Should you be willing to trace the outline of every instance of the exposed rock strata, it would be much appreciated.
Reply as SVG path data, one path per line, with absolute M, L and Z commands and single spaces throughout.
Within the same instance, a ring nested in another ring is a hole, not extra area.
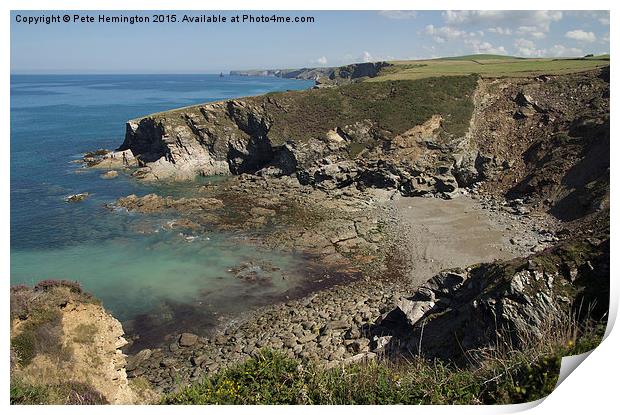
M 11 322 L 12 378 L 29 385 L 54 387 L 67 384 L 68 393 L 75 393 L 75 397 L 67 397 L 69 403 L 80 403 L 80 399 L 86 399 L 83 403 L 89 403 L 93 396 L 99 396 L 98 401 L 114 404 L 129 404 L 141 402 L 145 397 L 133 389 L 128 381 L 126 371 L 126 357 L 120 349 L 127 344 L 121 323 L 104 310 L 102 306 L 86 294 L 82 293 L 77 284 L 50 280 L 39 283 L 34 289 L 21 286 L 11 288 Z M 79 396 L 82 390 L 90 390 L 87 395 Z

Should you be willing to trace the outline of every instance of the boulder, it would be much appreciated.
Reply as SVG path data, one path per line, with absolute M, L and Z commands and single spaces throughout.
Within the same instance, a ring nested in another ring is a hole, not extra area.
M 112 179 L 117 177 L 118 176 L 118 172 L 114 170 L 111 170 L 101 175 L 101 178 L 106 179 Z
M 199 337 L 196 335 L 192 333 L 183 333 L 179 336 L 178 343 L 180 347 L 190 347 L 195 345 L 198 341 Z
M 89 197 L 91 195 L 87 192 L 83 192 L 85 193 L 79 193 L 71 195 L 65 197 L 65 201 L 69 203 L 81 202 L 82 201 Z

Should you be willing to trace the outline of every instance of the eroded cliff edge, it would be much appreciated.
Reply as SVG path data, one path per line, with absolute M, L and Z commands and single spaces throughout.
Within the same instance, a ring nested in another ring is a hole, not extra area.
M 13 403 L 41 404 L 126 404 L 145 403 L 155 397 L 148 386 L 129 382 L 126 371 L 126 356 L 120 349 L 127 344 L 121 323 L 108 313 L 96 299 L 83 291 L 77 283 L 67 281 L 48 280 L 39 282 L 35 287 L 15 286 L 11 288 L 11 398 Z

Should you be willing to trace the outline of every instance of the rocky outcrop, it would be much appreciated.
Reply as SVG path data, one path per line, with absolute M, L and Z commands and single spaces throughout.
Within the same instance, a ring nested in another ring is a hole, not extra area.
M 33 288 L 19 286 L 11 288 L 11 380 L 21 384 L 65 391 L 67 401 L 49 403 L 92 403 L 129 404 L 143 402 L 144 395 L 135 391 L 128 381 L 125 367 L 127 358 L 120 349 L 127 343 L 121 323 L 104 310 L 98 302 L 87 294 L 83 293 L 77 283 L 48 280 L 38 284 Z
M 302 184 L 317 186 L 327 189 L 351 186 L 399 189 L 406 195 L 438 193 L 448 198 L 458 187 L 471 184 L 480 177 L 475 151 L 464 145 L 464 130 L 472 104 L 467 101 L 475 87 L 475 77 L 457 77 L 442 80 L 442 91 L 435 96 L 437 113 L 431 113 L 427 102 L 422 101 L 418 89 L 425 90 L 434 86 L 421 81 L 353 85 L 332 90 L 295 92 L 232 100 L 160 113 L 128 122 L 125 139 L 117 151 L 85 159 L 90 166 L 106 168 L 140 166 L 132 173 L 143 180 L 189 180 L 198 175 L 236 175 L 247 173 L 265 177 L 296 176 Z M 342 76 L 356 76 L 370 70 L 365 67 L 342 69 Z M 394 100 L 403 102 L 404 107 L 385 106 Z M 464 97 L 456 100 L 452 93 L 458 90 Z M 454 120 L 457 111 L 461 118 L 458 125 Z M 335 106 L 324 114 L 323 106 Z M 360 93 L 365 97 L 361 104 L 357 97 Z
M 609 239 L 602 240 L 594 238 L 585 242 L 577 241 L 567 242 L 549 250 L 524 259 L 517 259 L 502 263 L 483 264 L 470 268 L 443 271 L 416 290 L 413 295 L 397 299 L 395 308 L 383 315 L 369 330 L 369 336 L 386 351 L 393 353 L 410 353 L 456 361 L 466 359 L 467 353 L 486 348 L 519 348 L 534 340 L 541 340 L 544 332 L 554 329 L 554 325 L 575 318 L 602 318 L 607 311 L 609 298 Z
M 486 80 L 480 84 L 476 99 L 476 106 L 469 135 L 470 141 L 479 149 L 481 157 L 479 161 L 483 182 L 482 190 L 511 199 L 524 199 L 533 208 L 549 211 L 558 218 L 564 220 L 574 220 L 587 212 L 591 213 L 608 205 L 607 197 L 602 189 L 608 188 L 609 172 L 609 67 L 600 70 L 559 76 L 546 76 L 530 79 L 512 80 L 506 79 Z

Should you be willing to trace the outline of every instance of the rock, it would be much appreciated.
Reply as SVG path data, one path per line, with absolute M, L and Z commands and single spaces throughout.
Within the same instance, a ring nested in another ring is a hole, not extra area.
M 286 347 L 290 348 L 294 348 L 298 343 L 297 344 L 297 339 L 293 336 L 285 338 L 283 342 Z
M 564 248 L 569 251 L 575 248 L 559 246 L 552 250 L 542 252 L 509 264 L 498 263 L 484 264 L 464 270 L 445 271 L 432 278 L 415 291 L 413 296 L 398 300 L 397 306 L 383 316 L 369 332 L 376 333 L 370 349 L 379 351 L 391 342 L 410 353 L 449 360 L 462 359 L 466 351 L 492 346 L 496 347 L 499 340 L 511 347 L 521 347 L 523 339 L 540 338 L 542 331 L 549 323 L 571 312 L 565 300 L 567 292 L 578 293 L 580 277 L 571 282 L 570 272 L 564 276 L 540 265 L 553 261 L 563 257 Z M 606 262 L 609 254 L 604 242 L 597 248 L 582 249 L 584 254 L 576 260 L 583 265 L 590 260 Z M 557 270 L 571 270 L 572 258 L 568 264 L 556 264 Z M 602 292 L 588 301 L 601 301 L 607 294 Z M 566 284 L 575 284 L 569 290 Z M 564 283 L 557 283 L 560 278 Z
M 197 343 L 199 338 L 197 335 L 190 333 L 183 333 L 179 336 L 178 343 L 180 347 L 189 347 L 193 346 Z
M 372 351 L 375 352 L 380 352 L 387 351 L 388 347 L 390 344 L 392 340 L 393 336 L 387 335 L 385 336 L 375 336 L 372 341 L 371 346 Z
M 305 344 L 314 340 L 318 337 L 318 334 L 314 333 L 310 333 L 310 334 L 305 335 L 297 338 L 297 341 L 301 344 Z
M 69 203 L 81 202 L 82 201 L 89 197 L 91 195 L 87 192 L 83 192 L 85 193 L 79 193 L 71 195 L 65 197 L 65 201 Z
M 127 360 L 126 371 L 133 371 L 137 369 L 139 365 L 149 359 L 152 354 L 152 349 L 143 349 L 134 355 L 128 356 Z
M 224 335 L 217 335 L 214 337 L 214 341 L 216 345 L 223 345 L 227 343 L 228 337 Z
M 369 348 L 370 342 L 370 340 L 366 338 L 361 338 L 350 341 L 347 345 L 347 348 L 350 350 L 354 353 L 367 352 Z
M 347 331 L 344 336 L 345 339 L 356 339 L 360 337 L 361 335 L 359 328 L 357 326 L 353 326 L 348 330 Z
M 201 367 L 208 363 L 211 363 L 211 360 L 208 354 L 202 354 L 200 355 L 191 357 L 190 361 L 193 366 L 201 366 Z
M 101 175 L 101 178 L 106 179 L 112 179 L 117 177 L 118 176 L 118 172 L 114 170 L 111 170 Z
M 338 320 L 336 321 L 331 321 L 325 324 L 322 328 L 320 332 L 322 334 L 326 333 L 332 330 L 342 330 L 347 328 L 351 325 L 346 321 L 342 320 Z
M 160 361 L 160 366 L 163 367 L 168 368 L 175 367 L 177 364 L 177 360 L 173 358 L 167 357 L 169 358 L 165 358 Z

